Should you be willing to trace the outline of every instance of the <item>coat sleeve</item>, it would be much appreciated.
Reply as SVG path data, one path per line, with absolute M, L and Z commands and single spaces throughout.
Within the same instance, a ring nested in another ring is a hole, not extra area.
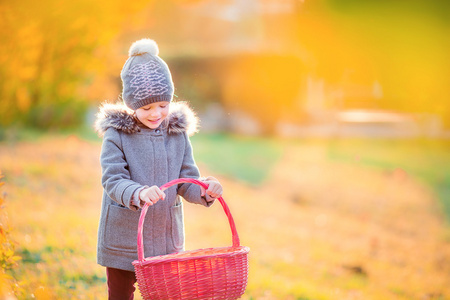
M 143 186 L 130 179 L 129 167 L 122 149 L 121 137 L 118 131 L 110 127 L 105 133 L 103 141 L 100 160 L 102 168 L 102 183 L 104 190 L 109 197 L 114 201 L 133 210 L 137 210 L 138 208 L 132 200 L 136 190 Z
M 183 161 L 180 173 L 180 178 L 189 178 L 200 179 L 200 173 L 193 156 L 192 146 L 188 135 L 184 132 L 185 146 L 185 150 L 184 154 Z M 201 196 L 201 189 L 199 185 L 189 183 L 179 184 L 178 190 L 178 194 L 183 197 L 187 201 L 193 203 L 200 204 L 208 207 L 212 205 L 214 201 L 206 201 L 206 198 Z

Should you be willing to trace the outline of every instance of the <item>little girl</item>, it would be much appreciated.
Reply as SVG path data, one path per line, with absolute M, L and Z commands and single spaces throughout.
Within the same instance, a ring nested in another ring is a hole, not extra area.
M 201 180 L 210 186 L 206 190 L 194 184 L 184 183 L 163 192 L 158 187 L 169 181 L 179 178 L 192 178 L 199 179 L 200 175 L 194 160 L 189 136 L 197 130 L 197 120 L 195 115 L 185 103 L 172 103 L 174 88 L 169 68 L 158 55 L 158 46 L 153 40 L 143 39 L 134 43 L 129 50 L 129 57 L 122 70 L 121 75 L 123 86 L 122 96 L 124 104 L 105 104 L 100 107 L 95 126 L 97 131 L 103 138 L 101 156 L 103 195 L 101 215 L 99 226 L 97 262 L 106 268 L 109 299 L 133 299 L 136 279 L 132 262 L 137 259 L 137 230 L 141 207 L 146 203 L 150 205 L 144 225 L 144 241 L 145 257 L 167 254 L 184 250 L 183 205 L 180 196 L 190 202 L 210 206 L 216 198 L 222 196 L 222 186 L 213 176 Z

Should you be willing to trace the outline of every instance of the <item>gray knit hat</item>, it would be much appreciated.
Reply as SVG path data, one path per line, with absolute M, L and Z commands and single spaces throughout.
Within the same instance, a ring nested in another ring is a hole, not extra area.
M 129 50 L 129 58 L 125 63 L 121 72 L 121 77 L 123 86 L 122 97 L 126 106 L 134 110 L 151 103 L 163 101 L 171 101 L 173 97 L 174 89 L 170 71 L 166 63 L 158 56 L 159 50 L 156 42 L 149 39 L 142 39 L 133 43 Z

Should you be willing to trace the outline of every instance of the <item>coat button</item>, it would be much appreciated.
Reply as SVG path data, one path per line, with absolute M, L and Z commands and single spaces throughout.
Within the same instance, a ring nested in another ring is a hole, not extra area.
M 157 129 L 156 128 L 155 133 L 160 133 L 160 131 L 161 130 Z

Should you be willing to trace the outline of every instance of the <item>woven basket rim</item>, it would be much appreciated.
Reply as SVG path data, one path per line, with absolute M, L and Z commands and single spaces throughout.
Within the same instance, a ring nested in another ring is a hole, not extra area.
M 151 257 L 148 257 L 143 260 L 136 260 L 131 263 L 135 266 L 142 266 L 160 264 L 160 263 L 179 262 L 193 260 L 207 259 L 216 258 L 223 258 L 230 257 L 238 255 L 248 254 L 251 248 L 244 246 L 228 246 L 230 247 L 225 247 L 205 248 L 193 250 L 177 252 L 175 253 Z

